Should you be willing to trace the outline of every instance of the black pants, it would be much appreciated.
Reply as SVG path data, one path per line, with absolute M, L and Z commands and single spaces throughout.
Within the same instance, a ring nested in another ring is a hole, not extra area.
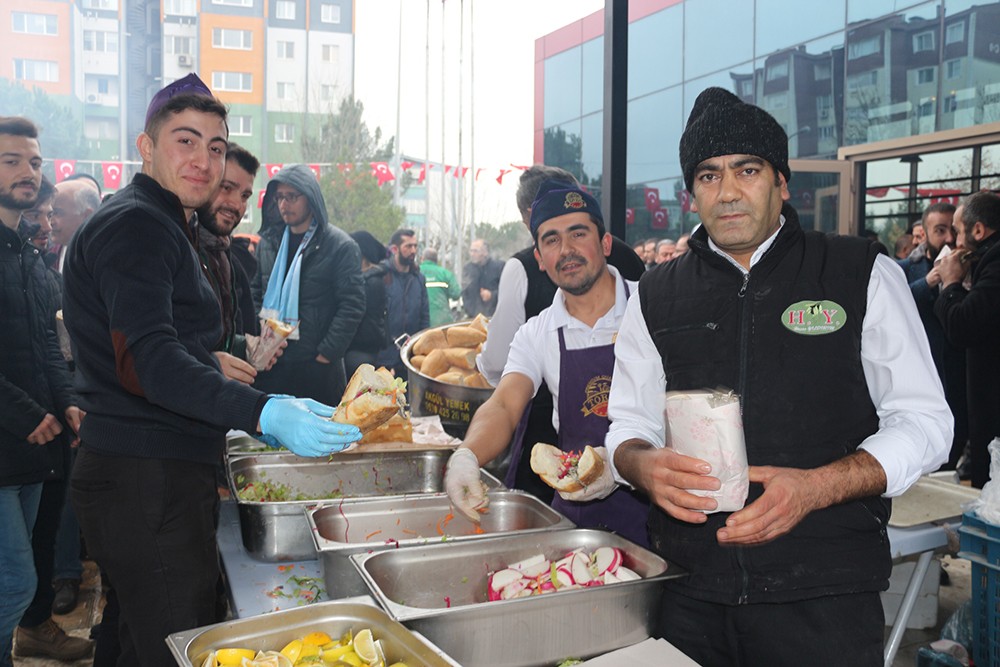
M 71 495 L 89 551 L 107 575 L 120 603 L 119 637 L 121 645 L 120 666 L 172 667 L 176 665 L 164 641 L 168 634 L 216 622 L 216 587 L 219 577 L 219 563 L 215 537 L 215 518 L 218 502 L 214 466 L 177 460 L 132 458 L 107 455 L 89 449 L 82 444 L 71 481 Z
M 52 585 L 55 557 L 55 547 L 56 537 L 66 495 L 67 483 L 64 478 L 44 481 L 37 517 L 32 535 L 33 560 L 38 579 L 35 594 L 30 605 L 23 615 L 19 625 L 25 628 L 36 628 L 51 617 L 55 593 Z
M 797 667 L 804 664 L 813 667 L 877 667 L 883 664 L 884 616 L 878 592 L 831 596 L 785 604 L 753 604 L 733 606 L 701 602 L 667 590 L 662 598 L 659 634 L 703 667 Z
M 314 360 L 302 361 L 286 361 L 280 358 L 272 370 L 258 373 L 253 386 L 260 391 L 273 394 L 288 394 L 302 398 L 311 398 L 327 405 L 335 406 L 339 403 L 346 385 L 343 359 L 334 359 L 327 365 Z

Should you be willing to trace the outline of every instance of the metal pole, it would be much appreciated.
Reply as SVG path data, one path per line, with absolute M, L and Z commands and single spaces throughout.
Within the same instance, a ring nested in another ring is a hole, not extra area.
M 429 78 L 430 74 L 430 45 L 429 36 L 431 19 L 430 18 L 430 0 L 426 0 L 425 50 L 425 144 L 423 169 L 425 178 L 424 182 L 425 202 L 424 212 L 425 218 L 425 226 L 430 230 L 430 202 L 429 197 L 430 183 L 428 179 L 429 173 L 428 169 L 430 152 L 430 108 L 429 104 L 430 90 Z
M 444 4 L 444 0 L 442 0 L 441 11 L 441 111 L 441 198 L 441 221 L 442 229 L 448 228 L 450 240 L 455 239 L 452 227 L 448 220 L 446 208 L 446 192 L 445 163 L 446 157 L 445 153 L 446 143 L 446 74 L 445 70 L 446 64 L 446 28 Z
M 603 213 L 612 234 L 622 239 L 626 237 L 625 211 L 626 205 L 626 170 L 628 39 L 628 0 L 608 0 L 605 4 L 604 25 L 604 73 L 605 77 L 604 96 L 602 200 Z
M 474 3 L 470 1 L 470 51 L 469 57 L 470 85 L 470 168 L 472 175 L 472 179 L 470 183 L 470 244 L 475 231 L 476 224 L 475 207 L 475 190 L 477 170 L 475 159 L 475 100 L 474 85 L 475 81 L 474 70 L 474 41 L 471 36 L 474 32 Z
M 400 152 L 401 82 L 402 50 L 402 30 L 403 16 L 402 18 L 403 5 L 402 0 L 399 0 L 398 19 L 399 20 L 397 45 L 398 49 L 397 58 L 397 79 L 396 122 L 394 146 L 394 165 L 395 171 L 398 176 L 393 182 L 393 204 L 398 206 L 400 203 L 400 182 L 403 174 L 399 173 L 400 159 Z
M 456 171 L 462 169 L 463 155 L 463 115 L 464 100 L 463 96 L 464 78 L 464 0 L 459 0 L 460 11 L 459 18 L 459 47 L 458 76 L 458 159 L 455 167 Z M 464 189 L 464 179 L 456 178 L 456 223 L 459 239 L 464 239 L 465 222 Z

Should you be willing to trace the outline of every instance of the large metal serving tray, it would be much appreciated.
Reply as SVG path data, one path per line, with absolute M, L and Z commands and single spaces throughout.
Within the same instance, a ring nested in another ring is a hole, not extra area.
M 403 660 L 411 667 L 451 667 L 454 663 L 441 655 L 438 649 L 415 635 L 375 606 L 352 601 L 321 603 L 244 619 L 235 620 L 172 634 L 166 640 L 178 664 L 184 667 L 201 667 L 209 652 L 221 648 L 247 648 L 253 650 L 279 650 L 289 642 L 314 631 L 322 631 L 337 639 L 349 630 L 355 633 L 368 627 L 375 638 L 381 640 L 388 664 Z
M 530 667 L 553 664 L 570 657 L 585 659 L 642 641 L 652 634 L 664 581 L 685 573 L 649 551 L 613 534 L 601 530 L 577 529 L 507 536 L 449 545 L 434 545 L 352 556 L 352 561 L 373 593 L 391 616 L 425 636 L 465 667 Z M 618 547 L 624 551 L 623 564 L 644 577 L 640 580 L 502 601 L 487 602 L 487 574 L 539 553 L 556 560 L 579 546 L 589 551 L 602 546 Z
M 289 450 L 282 448 L 272 448 L 256 438 L 249 435 L 243 432 L 231 432 L 227 437 L 226 452 L 227 456 L 264 455 L 287 455 L 291 453 Z
M 571 521 L 530 494 L 516 491 L 495 491 L 489 493 L 490 504 L 478 527 L 458 512 L 453 513 L 447 496 L 416 496 L 404 498 L 390 498 L 360 503 L 319 507 L 308 511 L 312 535 L 319 553 L 327 594 L 331 598 L 367 594 L 368 589 L 349 559 L 351 555 L 436 543 L 457 544 L 470 541 L 479 541 L 492 536 L 567 530 L 575 527 Z
M 369 453 L 345 453 L 319 459 L 299 457 L 292 454 L 278 455 L 232 457 L 227 460 L 228 478 L 233 495 L 237 499 L 243 545 L 253 559 L 268 562 L 311 560 L 317 557 L 304 509 L 323 501 L 337 500 L 346 504 L 375 498 L 421 494 L 443 494 L 444 469 L 451 451 L 432 449 Z M 279 484 L 289 487 L 292 497 L 302 497 L 298 500 L 268 502 L 239 500 L 238 491 L 249 482 Z M 488 473 L 482 471 L 482 479 L 489 489 L 504 488 L 501 482 Z

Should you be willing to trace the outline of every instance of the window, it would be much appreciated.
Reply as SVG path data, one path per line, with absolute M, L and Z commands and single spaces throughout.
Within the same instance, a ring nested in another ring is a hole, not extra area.
M 929 51 L 935 48 L 934 31 L 924 31 L 913 36 L 913 52 Z
M 754 83 L 752 79 L 748 78 L 740 82 L 740 86 L 741 96 L 745 98 L 749 98 L 753 96 L 753 87 Z
M 82 7 L 85 10 L 118 10 L 118 4 L 117 0 L 83 0 Z
M 294 83 L 288 82 L 277 82 L 277 98 L 281 100 L 292 100 L 295 96 L 295 88 Z
M 278 19 L 293 20 L 296 18 L 296 6 L 294 0 L 277 0 L 275 7 L 275 16 Z
M 339 48 L 337 45 L 327 44 L 323 44 L 321 51 L 321 58 L 323 62 L 332 63 L 337 63 L 339 60 Z
M 830 118 L 833 105 L 833 96 L 829 94 L 817 96 L 816 100 L 817 104 L 817 110 L 819 119 L 824 120 Z
M 920 103 L 917 110 L 917 115 L 920 117 L 926 117 L 934 115 L 934 105 L 933 101 L 925 101 Z
M 118 37 L 117 33 L 106 31 L 101 31 L 83 30 L 83 50 L 91 52 L 118 53 Z
M 964 41 L 965 24 L 964 20 L 950 24 L 946 28 L 946 44 L 958 43 Z
M 874 86 L 877 85 L 877 72 L 875 70 L 864 72 L 847 77 L 847 86 L 849 90 L 857 90 L 864 87 Z
M 818 63 L 814 65 L 814 79 L 817 81 L 829 80 L 832 75 L 832 65 L 828 62 L 826 63 Z
M 219 5 L 233 6 L 242 7 L 253 7 L 253 0 L 212 0 L 212 4 Z
M 960 77 L 962 74 L 962 59 L 953 59 L 945 62 L 946 76 L 947 79 L 952 79 Z
M 772 81 L 788 77 L 789 67 L 788 60 L 784 60 L 767 66 L 766 71 L 766 81 Z
M 881 45 L 880 36 L 876 35 L 871 37 L 849 43 L 848 48 L 848 60 L 858 59 L 870 55 L 881 53 Z
M 764 97 L 762 106 L 766 109 L 775 110 L 787 108 L 788 104 L 788 94 L 785 92 L 764 96 Z
M 274 127 L 274 139 L 276 143 L 292 143 L 294 140 L 295 128 L 292 124 L 284 123 L 277 123 Z
M 252 49 L 252 33 L 248 30 L 241 30 L 222 28 L 213 28 L 213 47 L 227 49 L 249 50 Z
M 294 58 L 294 42 L 286 41 L 278 41 L 277 42 L 277 58 L 288 59 Z
M 183 55 L 192 55 L 193 38 L 173 35 L 166 35 L 164 47 L 166 54 Z
M 223 72 L 215 71 L 212 76 L 212 89 L 237 92 L 248 92 L 252 90 L 252 76 L 250 73 L 232 72 Z
M 229 115 L 228 122 L 230 132 L 230 136 L 248 136 L 252 134 L 252 116 L 244 115 Z
M 952 94 L 944 98 L 943 103 L 943 113 L 951 113 L 956 112 L 958 108 L 956 94 Z
M 164 0 L 164 14 L 171 15 L 196 16 L 196 0 Z
M 321 5 L 321 22 L 324 23 L 339 24 L 341 21 L 341 6 L 325 3 Z
M 826 140 L 835 139 L 835 126 L 831 125 L 823 126 L 818 128 L 818 138 L 821 140 Z
M 335 95 L 335 86 L 328 84 L 321 84 L 321 100 L 326 101 L 333 100 Z
M 104 77 L 100 77 L 96 79 L 97 89 L 97 93 L 103 95 L 107 95 L 109 92 L 109 82 L 108 78 Z
M 12 12 L 12 28 L 13 32 L 40 35 L 57 35 L 57 19 L 56 15 L 20 12 Z
M 14 59 L 14 77 L 18 80 L 27 80 L 49 82 L 56 82 L 59 80 L 58 73 L 58 66 L 56 62 L 50 61 L 23 59 Z
M 917 70 L 917 84 L 930 84 L 935 82 L 935 75 L 934 68 L 930 67 L 925 68 L 921 68 Z

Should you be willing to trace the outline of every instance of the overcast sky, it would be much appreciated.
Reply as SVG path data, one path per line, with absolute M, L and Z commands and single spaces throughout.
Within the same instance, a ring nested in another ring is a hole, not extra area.
M 516 173 L 500 187 L 495 180 L 500 167 L 533 162 L 534 52 L 536 38 L 603 8 L 604 0 L 464 0 L 465 45 L 463 67 L 459 69 L 461 0 L 429 0 L 430 28 L 429 69 L 426 44 L 428 0 L 359 0 L 356 4 L 355 94 L 365 104 L 365 118 L 370 128 L 380 126 L 385 136 L 396 135 L 397 71 L 400 17 L 403 21 L 402 46 L 402 86 L 400 94 L 400 146 L 404 154 L 433 161 L 472 166 L 473 131 L 475 166 L 484 169 L 476 185 L 476 218 L 497 223 L 517 218 L 510 183 L 516 182 Z M 474 83 L 470 82 L 470 58 L 474 63 Z M 459 155 L 460 108 L 462 133 L 461 159 Z M 426 124 L 429 106 L 429 152 Z M 442 119 L 444 123 L 444 147 L 442 152 Z M 459 106 L 459 85 L 464 104 Z M 429 80 L 429 105 L 425 91 Z M 442 106 L 442 80 L 445 100 Z

